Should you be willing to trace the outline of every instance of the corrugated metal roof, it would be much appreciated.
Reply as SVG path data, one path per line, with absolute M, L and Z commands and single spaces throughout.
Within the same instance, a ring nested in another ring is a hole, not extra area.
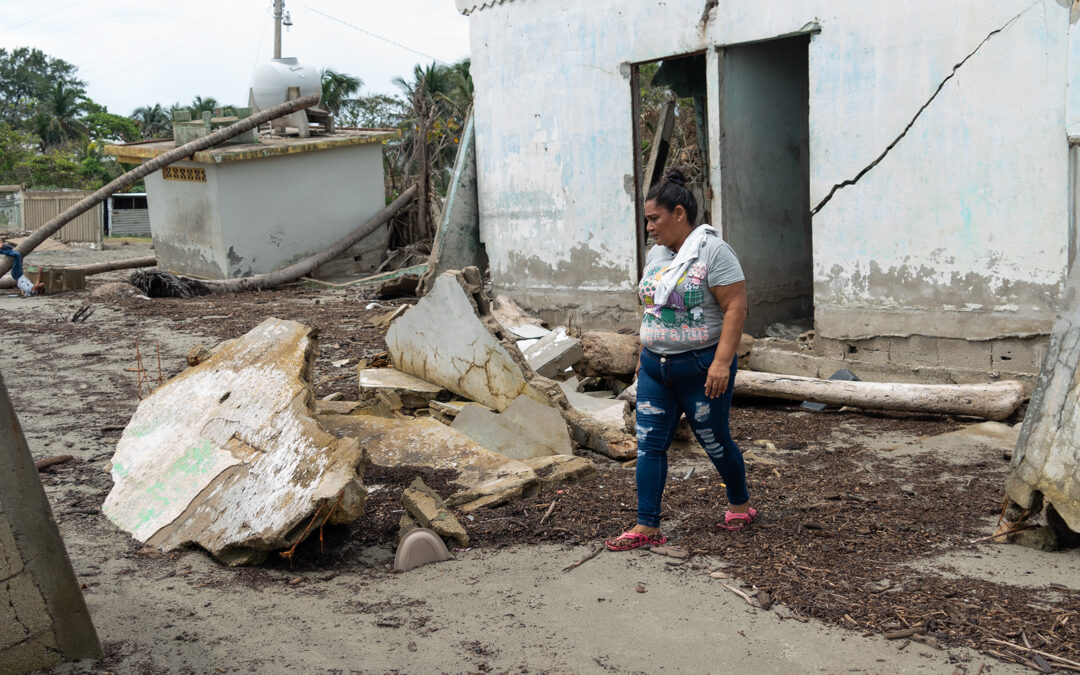
M 496 5 L 512 2 L 512 0 L 455 0 L 458 11 L 465 15 Z

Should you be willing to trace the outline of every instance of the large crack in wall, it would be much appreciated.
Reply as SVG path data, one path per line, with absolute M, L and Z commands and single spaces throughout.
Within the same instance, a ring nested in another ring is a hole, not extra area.
M 828 193 L 811 211 L 811 216 L 816 215 L 832 198 L 839 190 L 855 184 L 865 175 L 878 165 L 907 134 L 923 113 L 934 101 L 949 81 L 955 77 L 960 68 L 979 52 L 984 45 L 996 35 L 1004 31 L 1040 2 L 1036 2 L 1015 16 L 1000 27 L 990 32 L 977 46 L 952 68 L 951 72 L 942 80 L 928 99 L 917 111 L 897 137 L 870 163 L 858 172 L 854 177 L 835 184 Z

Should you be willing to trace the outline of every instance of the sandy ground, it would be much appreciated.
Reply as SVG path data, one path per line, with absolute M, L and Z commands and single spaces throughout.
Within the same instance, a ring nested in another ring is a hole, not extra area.
M 183 369 L 183 356 L 195 342 L 216 343 L 194 320 L 133 317 L 117 305 L 100 302 L 85 324 L 66 320 L 88 299 L 88 293 L 26 299 L 0 295 L 0 367 L 35 459 L 68 452 L 77 459 L 43 473 L 43 481 L 106 653 L 104 660 L 64 665 L 53 672 L 178 673 L 249 672 L 379 673 L 384 672 L 449 672 L 978 673 L 1019 673 L 1026 669 L 968 649 L 907 643 L 796 618 L 782 604 L 767 611 L 751 608 L 707 574 L 725 565 L 722 558 L 695 556 L 688 563 L 645 552 L 603 554 L 568 572 L 561 571 L 596 546 L 527 545 L 497 550 L 478 548 L 458 553 L 455 560 L 397 575 L 390 572 L 391 547 L 374 545 L 343 564 L 292 570 L 281 564 L 241 569 L 223 567 L 199 550 L 164 554 L 146 549 L 103 517 L 99 509 L 111 484 L 106 468 L 119 432 L 107 428 L 125 424 L 139 402 L 132 368 L 136 338 L 156 378 L 156 345 L 160 345 L 163 375 L 167 378 Z M 1080 588 L 1080 552 L 1045 553 L 1019 547 L 984 545 L 912 563 L 938 573 L 987 579 L 1019 588 L 1047 587 Z M 910 437 L 849 438 L 876 452 L 918 444 Z M 64 263 L 99 261 L 102 251 L 36 255 L 30 262 L 62 262 L 45 258 L 62 254 Z M 327 291 L 322 302 L 328 311 L 356 300 L 343 291 Z M 146 247 L 124 246 L 120 256 L 107 249 L 109 257 L 144 256 Z M 957 452 L 992 452 L 964 447 Z M 948 508 L 928 501 L 926 508 Z

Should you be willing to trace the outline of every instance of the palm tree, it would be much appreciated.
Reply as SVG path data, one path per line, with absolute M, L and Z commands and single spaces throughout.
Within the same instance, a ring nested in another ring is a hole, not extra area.
M 204 112 L 212 112 L 217 108 L 223 107 L 212 97 L 208 97 L 204 98 L 200 96 L 196 96 L 193 100 L 191 106 L 193 119 L 199 117 Z
M 85 127 L 78 118 L 86 111 L 85 89 L 78 85 L 59 80 L 48 90 L 47 97 L 42 103 L 42 111 L 35 116 L 32 122 L 34 130 L 41 141 L 42 150 L 65 145 L 81 137 L 85 132 Z
M 343 106 L 350 102 L 363 85 L 363 81 L 357 77 L 328 68 L 321 72 L 321 86 L 322 90 L 321 101 L 322 106 L 336 116 L 341 110 Z
M 161 138 L 171 132 L 171 117 L 158 102 L 151 106 L 142 106 L 134 110 L 130 117 L 137 124 L 142 139 Z

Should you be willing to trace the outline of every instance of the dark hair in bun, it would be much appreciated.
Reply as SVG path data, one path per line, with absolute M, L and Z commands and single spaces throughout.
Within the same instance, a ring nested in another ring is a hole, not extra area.
M 669 170 L 665 176 L 664 180 L 652 186 L 647 193 L 645 201 L 655 201 L 657 205 L 664 207 L 669 211 L 674 212 L 676 206 L 682 206 L 686 212 L 688 221 L 692 226 L 696 220 L 698 207 L 694 195 L 686 186 L 686 180 L 682 171 L 676 168 Z

